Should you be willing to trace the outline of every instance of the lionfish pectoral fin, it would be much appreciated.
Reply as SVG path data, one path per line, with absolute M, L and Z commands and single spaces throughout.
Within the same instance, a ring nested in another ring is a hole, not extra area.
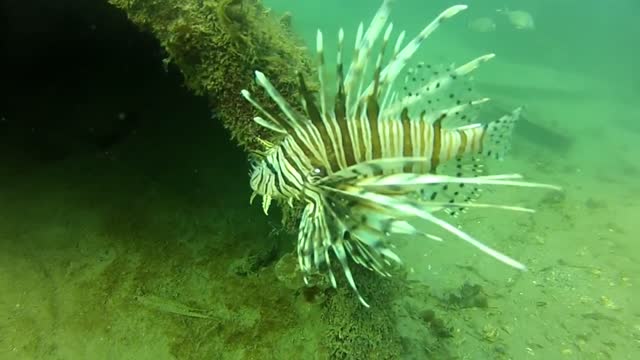
M 523 212 L 536 212 L 532 209 L 508 204 L 478 203 L 482 188 L 488 186 L 508 186 L 546 189 L 560 191 L 560 187 L 554 185 L 523 181 L 520 174 L 511 174 L 463 177 L 431 174 L 416 174 L 407 173 L 403 174 L 392 174 L 364 179 L 358 182 L 357 186 L 365 190 L 378 194 L 398 197 L 399 194 L 405 194 L 410 201 L 420 205 L 421 209 L 431 212 L 442 210 L 455 218 L 469 208 L 490 208 Z
M 357 183 L 357 186 L 370 191 L 378 192 L 382 191 L 386 188 L 392 188 L 398 191 L 402 190 L 406 192 L 410 192 L 418 190 L 427 185 L 440 184 L 460 184 L 483 185 L 497 185 L 548 189 L 561 191 L 562 188 L 555 185 L 523 181 L 519 181 L 523 178 L 521 174 L 507 174 L 491 175 L 471 177 L 460 177 L 444 175 L 428 174 L 399 173 L 363 179 Z
M 397 199 L 391 196 L 384 195 L 353 186 L 342 189 L 326 189 L 341 194 L 346 197 L 374 206 L 396 218 L 418 218 L 434 224 L 477 248 L 488 255 L 508 265 L 521 270 L 527 269 L 523 264 L 500 252 L 484 244 L 458 228 L 451 224 L 434 216 L 428 211 L 423 210 L 420 203 L 403 197 Z
M 272 199 L 271 195 L 265 194 L 263 196 L 262 208 L 265 215 L 268 215 L 268 210 L 269 210 Z
M 347 252 L 341 240 L 332 245 L 332 248 L 337 258 L 341 265 L 344 274 L 350 286 L 356 294 L 359 300 L 365 307 L 369 308 L 370 306 L 365 300 L 358 289 L 352 274 L 348 263 L 348 259 Z
M 250 197 L 249 201 L 250 205 L 252 204 L 256 196 L 258 195 L 257 192 L 253 191 Z
M 365 301 L 356 284 L 349 265 L 350 245 L 345 245 L 348 240 L 344 238 L 345 230 L 341 220 L 335 216 L 334 209 L 327 208 L 325 203 L 309 203 L 303 210 L 299 228 L 297 248 L 299 265 L 305 274 L 311 274 L 326 271 L 332 286 L 337 289 L 337 283 L 332 269 L 329 251 L 332 251 L 338 260 L 349 285 L 356 294 L 359 300 L 364 306 L 369 307 L 369 304 Z
M 400 169 L 407 166 L 424 165 L 430 161 L 430 158 L 424 157 L 395 157 L 391 158 L 381 158 L 367 161 L 363 161 L 342 169 L 327 176 L 318 183 L 322 185 L 338 184 L 347 181 L 351 179 L 372 177 L 384 173 L 392 173 L 396 169 Z

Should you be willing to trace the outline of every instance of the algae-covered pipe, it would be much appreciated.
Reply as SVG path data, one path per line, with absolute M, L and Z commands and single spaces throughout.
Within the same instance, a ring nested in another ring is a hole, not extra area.
M 131 21 L 155 36 L 167 53 L 166 62 L 176 65 L 183 75 L 185 83 L 195 93 L 209 98 L 213 110 L 230 132 L 233 139 L 246 150 L 255 149 L 257 137 L 268 139 L 271 134 L 253 123 L 254 110 L 239 93 L 243 89 L 252 90 L 254 70 L 258 69 L 266 73 L 286 98 L 295 94 L 297 86 L 296 72 L 308 73 L 310 69 L 308 55 L 290 31 L 286 17 L 281 21 L 270 15 L 268 10 L 255 0 L 182 0 L 178 1 L 158 0 L 107 0 L 113 5 L 125 11 Z

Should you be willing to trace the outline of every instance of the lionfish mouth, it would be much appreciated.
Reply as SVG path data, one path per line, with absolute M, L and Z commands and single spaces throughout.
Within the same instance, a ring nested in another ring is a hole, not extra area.
M 422 63 L 406 68 L 422 43 L 445 21 L 466 9 L 467 5 L 455 5 L 443 11 L 410 41 L 404 44 L 405 32 L 400 32 L 394 43 L 390 42 L 393 26 L 388 23 L 391 0 L 384 0 L 366 29 L 362 23 L 358 28 L 351 62 L 345 74 L 343 62 L 344 32 L 339 30 L 335 77 L 337 84 L 335 93 L 330 93 L 326 84 L 323 33 L 317 32 L 318 81 L 320 88 L 317 96 L 309 90 L 303 77 L 298 76 L 302 113 L 290 105 L 260 71 L 255 72 L 256 80 L 280 109 L 280 114 L 269 113 L 246 89 L 241 93 L 262 115 L 254 118 L 255 122 L 279 135 L 283 140 L 269 146 L 252 171 L 252 188 L 263 196 L 263 208 L 266 213 L 273 197 L 302 201 L 304 206 L 300 221 L 297 248 L 299 267 L 307 275 L 326 273 L 334 287 L 338 286 L 331 261 L 333 257 L 362 304 L 369 306 L 359 291 L 351 271 L 353 263 L 388 277 L 390 268 L 403 262 L 393 250 L 393 236 L 400 234 L 442 241 L 440 237 L 414 227 L 416 219 L 426 222 L 475 247 L 492 257 L 514 268 L 526 270 L 523 264 L 479 241 L 453 224 L 461 213 L 473 208 L 490 208 L 530 212 L 534 210 L 516 206 L 478 202 L 483 188 L 490 186 L 536 187 L 559 190 L 556 186 L 523 181 L 519 174 L 485 175 L 485 162 L 501 158 L 508 151 L 512 130 L 520 115 L 520 108 L 493 121 L 478 122 L 478 108 L 489 99 L 476 96 L 470 85 L 470 75 L 483 63 L 493 58 L 493 54 L 482 55 L 457 67 L 438 68 Z M 404 82 L 395 81 L 404 73 Z

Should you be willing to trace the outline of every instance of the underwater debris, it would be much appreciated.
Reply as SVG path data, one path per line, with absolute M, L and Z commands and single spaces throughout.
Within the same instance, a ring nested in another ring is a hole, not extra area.
M 210 311 L 191 307 L 179 302 L 153 295 L 140 295 L 135 297 L 136 301 L 145 306 L 162 312 L 174 314 L 189 317 L 208 319 L 213 318 Z
M 592 197 L 589 197 L 584 203 L 586 208 L 590 210 L 599 210 L 606 209 L 607 207 L 607 203 L 603 200 Z
M 453 336 L 453 327 L 446 324 L 444 320 L 436 316 L 435 312 L 430 309 L 426 309 L 421 314 L 421 318 L 427 325 L 430 330 L 436 337 L 441 338 L 449 338 Z
M 327 295 L 326 291 L 331 288 L 331 285 L 324 276 L 318 275 L 309 277 L 305 284 L 304 275 L 298 265 L 298 261 L 295 253 L 287 253 L 277 262 L 274 268 L 275 274 L 278 280 L 286 287 L 291 290 L 295 290 L 296 296 L 300 296 L 308 303 L 317 304 L 321 303 L 325 300 Z
M 282 257 L 277 262 L 274 268 L 275 274 L 278 280 L 286 287 L 291 290 L 299 290 L 305 286 L 303 275 L 297 267 L 297 260 L 295 254 L 291 253 L 287 253 Z
M 482 286 L 475 284 L 464 283 L 457 291 L 449 294 L 445 301 L 446 305 L 455 308 L 488 308 L 488 296 L 484 292 Z
M 557 192 L 555 193 L 550 193 L 545 195 L 541 198 L 539 202 L 541 207 L 548 207 L 555 208 L 559 207 L 563 205 L 567 202 L 567 196 L 565 193 Z
M 491 324 L 485 324 L 482 329 L 481 332 L 481 338 L 485 341 L 491 343 L 495 343 L 498 339 L 500 333 L 500 329 L 497 327 Z
M 271 243 L 271 244 L 261 249 L 251 249 L 247 251 L 246 255 L 241 258 L 237 259 L 230 264 L 231 271 L 237 275 L 246 276 L 255 273 L 261 269 L 269 266 L 277 260 L 278 248 L 277 243 Z

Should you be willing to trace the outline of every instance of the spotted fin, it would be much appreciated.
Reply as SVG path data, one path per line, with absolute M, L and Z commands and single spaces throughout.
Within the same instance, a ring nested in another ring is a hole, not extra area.
M 441 228 L 462 240 L 472 245 L 488 255 L 508 265 L 518 269 L 525 270 L 526 268 L 523 264 L 500 252 L 486 245 L 455 226 L 435 216 L 429 211 L 424 209 L 421 202 L 412 200 L 405 197 L 396 197 L 384 195 L 353 186 L 349 186 L 341 189 L 325 189 L 328 191 L 341 195 L 346 199 L 378 208 L 389 216 L 398 219 L 403 219 L 418 218 L 424 220 Z
M 488 157 L 501 160 L 510 149 L 512 133 L 515 125 L 521 114 L 522 108 L 520 107 L 510 113 L 503 116 L 499 119 L 487 124 L 484 136 L 482 153 Z
M 347 252 L 355 262 L 379 273 L 384 276 L 388 276 L 387 268 L 394 263 L 401 263 L 400 258 L 395 254 L 389 236 L 394 233 L 399 234 L 420 235 L 434 239 L 433 235 L 421 232 L 411 224 L 408 220 L 419 218 L 437 226 L 507 265 L 524 270 L 524 265 L 519 262 L 479 241 L 449 222 L 433 215 L 442 210 L 450 214 L 465 207 L 496 208 L 506 210 L 532 212 L 533 210 L 516 206 L 499 204 L 478 203 L 451 193 L 445 190 L 443 196 L 451 197 L 443 199 L 426 199 L 422 197 L 424 188 L 432 187 L 441 188 L 446 186 L 454 188 L 462 185 L 466 188 L 472 189 L 490 185 L 501 186 L 534 187 L 552 189 L 560 189 L 551 185 L 522 181 L 520 175 L 515 174 L 484 176 L 478 173 L 474 176 L 455 176 L 431 174 L 417 174 L 403 173 L 356 178 L 339 184 L 325 185 L 320 186 L 327 200 L 326 205 L 334 215 L 343 220 L 338 247 Z M 357 288 L 351 282 L 352 278 L 346 260 L 342 260 L 343 268 L 352 287 L 357 293 Z
M 467 210 L 473 202 L 477 201 L 481 197 L 482 188 L 475 184 L 468 184 L 464 183 L 454 184 L 447 183 L 443 184 L 430 184 L 418 190 L 417 198 L 424 202 L 428 202 L 433 206 L 437 206 L 437 204 L 446 204 L 446 206 L 441 206 L 445 212 L 454 217 L 456 217 Z M 484 173 L 484 163 L 483 159 L 477 156 L 466 156 L 464 157 L 459 157 L 452 161 L 447 162 L 438 169 L 440 173 L 462 178 L 472 178 L 480 176 Z
M 478 120 L 478 105 L 485 103 L 488 99 L 477 95 L 470 75 L 483 63 L 493 58 L 495 54 L 487 54 L 474 59 L 458 67 L 451 65 L 445 68 L 421 62 L 415 66 L 406 70 L 403 83 L 399 86 L 399 90 L 393 92 L 388 105 L 384 104 L 383 118 L 397 118 L 403 110 L 407 109 L 407 115 L 411 118 L 416 118 L 424 116 L 428 122 L 433 123 L 443 113 L 447 114 L 444 126 L 450 128 L 470 124 Z

